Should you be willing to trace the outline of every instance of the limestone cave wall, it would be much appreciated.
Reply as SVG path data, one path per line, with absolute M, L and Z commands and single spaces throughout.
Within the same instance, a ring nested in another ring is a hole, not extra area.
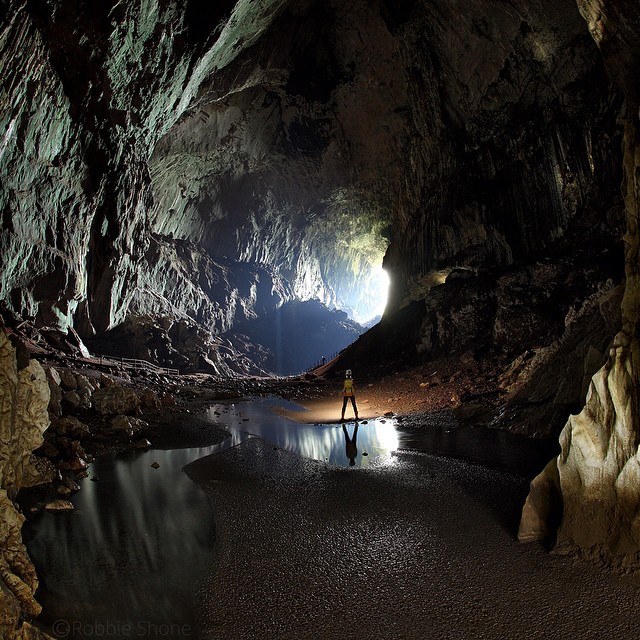
M 25 620 L 30 620 L 39 614 L 41 609 L 34 596 L 39 582 L 22 540 L 21 529 L 25 519 L 14 503 L 17 493 L 21 489 L 47 480 L 33 463 L 32 452 L 43 443 L 43 434 L 49 424 L 47 408 L 49 401 L 49 386 L 43 369 L 39 363 L 29 359 L 28 355 L 13 346 L 4 332 L 0 330 L 0 548 L 0 634 L 8 640 L 17 640 L 29 638 L 36 640 L 43 636 Z
M 588 235 L 607 222 L 601 211 L 619 211 L 620 133 L 616 123 L 621 104 L 576 6 L 568 3 L 474 3 L 465 7 L 463 20 L 458 2 L 348 3 L 306 1 L 286 3 L 255 44 L 204 83 L 192 107 L 159 143 L 150 162 L 155 199 L 151 223 L 158 232 L 204 242 L 209 253 L 274 264 L 293 284 L 297 297 L 314 297 L 350 310 L 358 307 L 357 295 L 368 268 L 386 252 L 385 267 L 395 278 L 390 310 L 423 293 L 434 272 L 453 267 L 504 266 L 539 253 L 575 225 Z
M 611 88 L 596 49 L 573 2 L 473 3 L 462 13 L 456 2 L 320 2 L 312 0 L 206 3 L 142 0 L 124 5 L 94 7 L 80 1 L 35 0 L 4 3 L 1 38 L 3 147 L 0 162 L 3 175 L 0 298 L 9 309 L 42 325 L 76 328 L 84 338 L 121 324 L 131 314 L 182 318 L 219 332 L 234 322 L 233 308 L 253 316 L 293 298 L 316 298 L 366 319 L 369 270 L 383 258 L 394 280 L 392 309 L 424 293 L 433 271 L 460 266 L 506 265 L 541 250 L 576 224 L 592 234 L 592 209 L 604 201 L 614 211 L 620 166 L 616 122 L 621 100 Z M 252 294 L 266 279 L 274 284 L 260 302 Z M 193 246 L 186 256 L 183 242 Z
M 524 540 L 552 538 L 559 553 L 577 553 L 621 570 L 636 569 L 640 566 L 640 530 L 638 525 L 640 482 L 640 346 L 638 333 L 640 313 L 640 238 L 638 227 L 640 208 L 640 87 L 636 68 L 640 60 L 640 16 L 632 4 L 607 0 L 581 0 L 579 4 L 590 31 L 601 50 L 609 72 L 624 91 L 626 100 L 624 146 L 624 191 L 627 228 L 625 236 L 625 289 L 621 306 L 622 323 L 605 364 L 593 377 L 585 405 L 581 412 L 570 417 L 560 437 L 561 453 L 531 485 L 531 492 L 524 508 L 519 537 Z
M 1 39 L 3 144 L 0 158 L 2 174 L 2 256 L 1 299 L 10 309 L 43 325 L 65 328 L 73 325 L 86 337 L 124 321 L 131 303 L 159 314 L 167 302 L 162 294 L 169 284 L 153 272 L 162 261 L 149 230 L 148 213 L 153 201 L 147 160 L 156 142 L 180 116 L 215 62 L 216 25 L 231 12 L 234 3 L 217 3 L 214 8 L 199 2 L 181 3 L 148 0 L 116 6 L 78 2 L 43 2 L 3 2 Z M 197 316 L 207 297 L 201 290 L 198 300 L 175 306 L 174 312 Z M 198 287 L 181 273 L 178 288 Z M 212 303 L 222 308 L 227 301 L 223 294 Z M 149 279 L 158 290 L 148 291 Z M 219 319 L 222 312 L 219 307 L 213 315 Z

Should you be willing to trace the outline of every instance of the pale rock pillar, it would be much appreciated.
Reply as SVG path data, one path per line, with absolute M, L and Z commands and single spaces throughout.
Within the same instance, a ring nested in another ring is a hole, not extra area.
M 0 328 L 0 637 L 9 640 L 37 639 L 46 637 L 26 622 L 40 613 L 41 608 L 34 596 L 38 583 L 37 576 L 21 538 L 21 532 L 24 516 L 17 510 L 13 500 L 20 488 L 38 483 L 38 474 L 30 461 L 32 452 L 42 444 L 44 432 L 50 423 L 47 409 L 49 401 L 49 387 L 44 370 L 38 362 L 29 360 L 19 365 L 16 350 Z
M 622 329 L 615 338 L 606 363 L 593 377 L 584 408 L 580 414 L 570 417 L 560 436 L 561 452 L 532 483 L 520 525 L 519 540 L 526 541 L 556 536 L 556 551 L 563 553 L 575 552 L 618 569 L 640 568 L 640 232 L 640 80 L 638 74 L 640 58 L 640 15 L 634 2 L 610 0 L 578 0 L 578 6 L 601 50 L 610 75 L 625 90 L 626 114 L 624 145 L 624 183 L 627 229 L 624 239 L 626 280 L 622 309 Z M 555 507 L 562 513 L 558 529 L 549 521 Z

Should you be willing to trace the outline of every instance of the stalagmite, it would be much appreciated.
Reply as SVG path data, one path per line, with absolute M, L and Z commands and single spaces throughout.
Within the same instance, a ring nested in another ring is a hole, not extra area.
M 570 417 L 560 437 L 561 453 L 532 484 L 532 489 L 524 509 L 520 529 L 520 540 L 546 536 L 550 527 L 537 525 L 550 510 L 550 503 L 562 501 L 562 520 L 557 532 L 556 550 L 561 553 L 574 552 L 620 569 L 640 569 L 640 253 L 640 143 L 637 136 L 640 131 L 640 86 L 637 75 L 637 64 L 640 59 L 640 24 L 637 11 L 624 3 L 584 0 L 579 3 L 593 35 L 602 51 L 610 73 L 625 91 L 627 103 L 624 143 L 624 186 L 627 229 L 624 239 L 626 280 L 622 308 L 622 328 L 615 338 L 606 363 L 592 379 L 585 406 L 579 414 Z M 552 489 L 541 493 L 537 487 L 546 485 Z M 560 486 L 549 480 L 557 473 Z

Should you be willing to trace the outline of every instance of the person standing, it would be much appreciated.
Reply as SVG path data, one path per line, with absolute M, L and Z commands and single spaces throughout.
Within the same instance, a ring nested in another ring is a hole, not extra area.
M 344 421 L 344 415 L 348 401 L 351 400 L 355 416 L 355 420 L 359 420 L 358 411 L 356 403 L 354 382 L 352 376 L 352 372 L 349 368 L 345 373 L 345 379 L 343 385 L 343 401 L 341 417 L 341 421 Z

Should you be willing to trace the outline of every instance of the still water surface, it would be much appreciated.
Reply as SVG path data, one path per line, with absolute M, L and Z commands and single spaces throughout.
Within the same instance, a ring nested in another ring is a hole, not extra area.
M 212 508 L 203 491 L 186 476 L 182 469 L 193 461 L 235 445 L 251 437 L 259 437 L 298 454 L 342 466 L 392 465 L 396 450 L 407 448 L 486 462 L 507 469 L 520 468 L 533 460 L 541 468 L 540 445 L 505 433 L 435 427 L 427 433 L 405 430 L 392 419 L 375 419 L 356 423 L 307 425 L 294 422 L 271 411 L 274 405 L 295 410 L 298 406 L 272 397 L 245 402 L 212 406 L 207 413 L 211 421 L 223 424 L 231 435 L 221 444 L 207 447 L 137 452 L 98 459 L 91 464 L 89 477 L 82 482 L 82 488 L 72 499 L 76 511 L 60 514 L 41 513 L 35 523 L 36 535 L 27 547 L 42 580 L 38 597 L 45 609 L 41 620 L 54 637 L 79 638 L 120 637 L 197 637 L 193 614 L 193 594 L 212 561 L 215 532 Z M 154 461 L 161 465 L 156 470 L 150 466 Z

